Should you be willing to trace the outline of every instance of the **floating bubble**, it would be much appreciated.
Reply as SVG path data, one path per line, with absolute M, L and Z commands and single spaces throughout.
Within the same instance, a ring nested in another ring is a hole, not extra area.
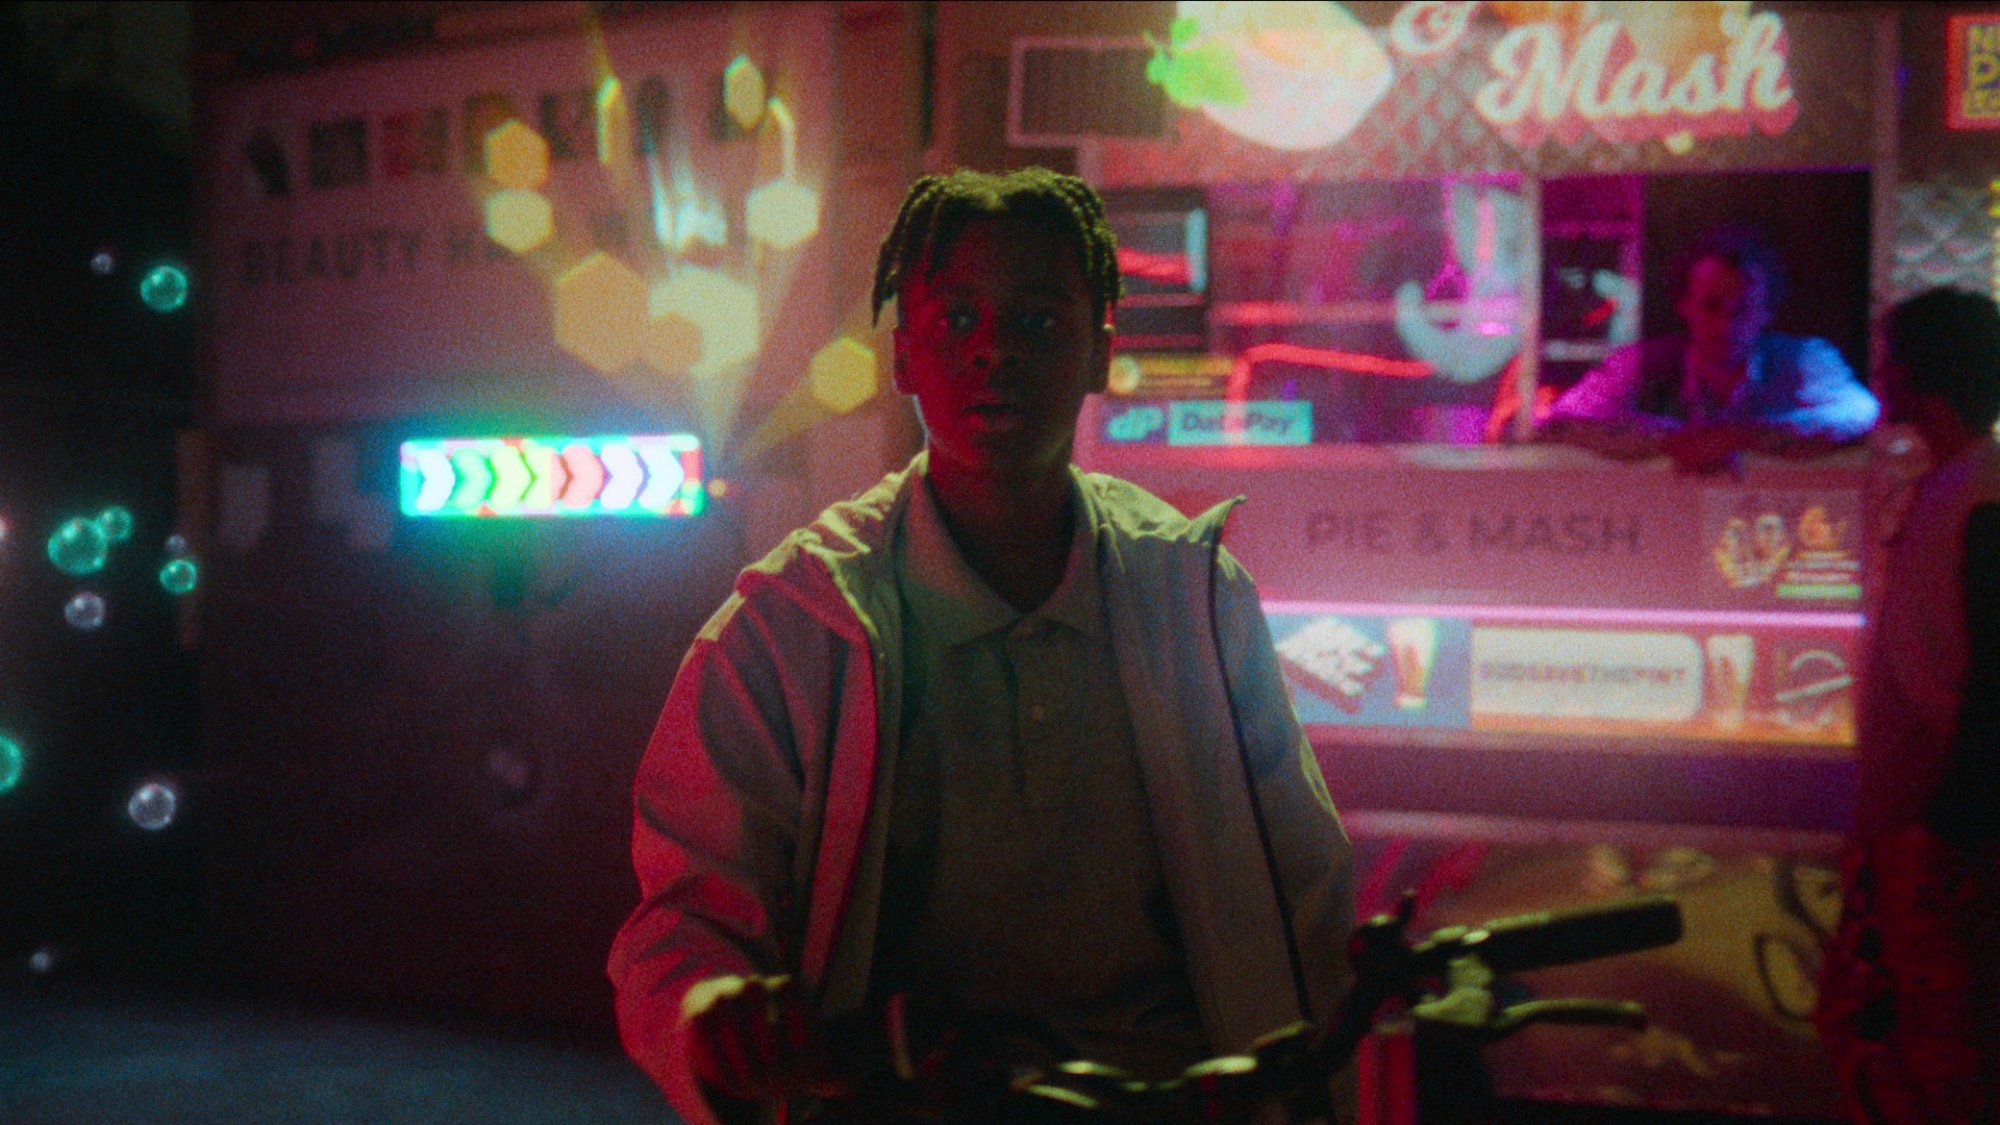
M 91 271 L 98 276 L 108 276 L 114 271 L 116 264 L 115 255 L 108 249 L 100 249 L 91 258 L 89 263 Z
M 483 767 L 490 780 L 496 785 L 503 800 L 510 804 L 521 804 L 531 797 L 535 788 L 536 772 L 534 759 L 528 751 L 518 746 L 504 745 L 490 748 L 484 758 Z
M 38 975 L 45 975 L 53 971 L 58 961 L 58 955 L 55 949 L 49 946 L 44 946 L 35 950 L 28 959 L 28 966 L 30 971 Z
M 98 521 L 74 518 L 63 523 L 51 536 L 47 545 L 48 556 L 57 569 L 72 576 L 81 576 L 96 572 L 104 566 L 108 551 L 108 541 Z
M 163 314 L 177 311 L 185 305 L 188 299 L 190 284 L 188 276 L 182 268 L 172 263 L 163 263 L 153 267 L 140 282 L 139 297 L 150 309 Z
M 168 555 L 176 558 L 185 556 L 191 553 L 191 548 L 187 539 L 178 533 L 169 536 L 165 541 L 164 548 Z
M 25 770 L 26 751 L 15 738 L 0 731 L 0 794 L 11 790 L 17 786 Z
M 162 586 L 170 595 L 181 596 L 190 592 L 196 587 L 198 580 L 198 568 L 194 562 L 185 558 L 175 558 L 164 564 L 159 573 L 159 579 Z
M 111 506 L 98 514 L 96 521 L 108 543 L 117 543 L 126 541 L 132 534 L 134 523 L 133 517 L 129 510 L 121 506 Z
M 73 627 L 85 631 L 94 631 L 103 625 L 108 614 L 107 604 L 101 595 L 87 590 L 76 594 L 69 600 L 64 609 L 65 620 Z
M 141 828 L 151 831 L 162 830 L 172 823 L 177 809 L 178 795 L 170 785 L 156 781 L 149 781 L 139 786 L 128 800 L 126 811 L 131 820 Z
M 4 518 L 0 518 L 0 545 L 4 545 L 10 527 Z

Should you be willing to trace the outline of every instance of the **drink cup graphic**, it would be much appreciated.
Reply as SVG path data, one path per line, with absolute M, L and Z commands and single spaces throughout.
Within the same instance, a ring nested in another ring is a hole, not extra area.
M 1739 730 L 1744 724 L 1755 650 L 1753 637 L 1743 634 L 1709 636 L 1705 643 L 1706 656 L 1707 692 L 1711 718 L 1719 729 Z
M 1397 685 L 1395 701 L 1397 707 L 1408 710 L 1422 709 L 1427 703 L 1427 685 L 1436 653 L 1437 637 L 1437 622 L 1430 617 L 1393 618 L 1387 625 L 1387 640 Z

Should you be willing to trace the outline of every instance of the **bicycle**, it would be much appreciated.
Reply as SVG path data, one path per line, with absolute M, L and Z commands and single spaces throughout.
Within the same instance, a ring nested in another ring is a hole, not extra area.
M 1377 916 L 1359 927 L 1349 951 L 1356 982 L 1333 1020 L 1322 1029 L 1299 1023 L 1264 1036 L 1248 1053 L 1205 1059 L 1171 1079 L 1151 1083 L 1099 1063 L 1077 1058 L 1058 1034 L 1034 1021 L 994 1015 L 944 1017 L 897 996 L 880 1010 L 834 1022 L 836 1070 L 854 1081 L 855 1095 L 829 1103 L 812 1119 L 817 1125 L 932 1121 L 960 1125 L 1079 1122 L 1126 1125 L 1248 1122 L 1278 1106 L 1294 1122 L 1329 1118 L 1328 1081 L 1348 1063 L 1386 1005 L 1401 1000 L 1413 1022 L 1426 1073 L 1417 1090 L 1421 1125 L 1464 1125 L 1475 1120 L 1492 1095 L 1479 1049 L 1532 1023 L 1645 1026 L 1644 1011 L 1634 1002 L 1555 998 L 1503 1005 L 1494 998 L 1494 981 L 1503 975 L 1663 946 L 1680 939 L 1682 922 L 1673 898 L 1655 895 L 1603 905 L 1506 917 L 1474 926 L 1448 926 L 1413 944 L 1405 938 L 1415 900 L 1406 896 L 1396 914 Z M 1050 1067 L 1018 1067 L 1009 1061 L 1009 1042 L 1072 1060 Z

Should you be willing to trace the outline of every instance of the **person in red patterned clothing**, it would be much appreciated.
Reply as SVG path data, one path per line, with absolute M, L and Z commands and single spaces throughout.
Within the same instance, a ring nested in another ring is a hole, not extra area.
M 1852 840 L 1843 861 L 1844 909 L 1823 969 L 1817 1025 L 1835 1063 L 1854 1119 L 1872 1123 L 1994 1122 L 2000 1098 L 2000 821 L 1993 812 L 2000 797 L 2000 448 L 1993 436 L 2000 413 L 2000 311 L 1989 297 L 1937 288 L 1899 305 L 1888 318 L 1888 357 L 1876 382 L 1892 420 L 1914 426 L 1929 446 L 1934 467 L 1922 480 L 1892 544 L 1887 591 L 1878 617 L 1859 747 L 1860 771 Z

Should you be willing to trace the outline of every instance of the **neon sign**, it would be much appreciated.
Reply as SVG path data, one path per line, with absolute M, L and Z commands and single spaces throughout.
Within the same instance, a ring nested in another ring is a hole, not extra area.
M 1164 444 L 1183 447 L 1250 446 L 1309 446 L 1313 435 L 1312 402 L 1304 400 L 1274 400 L 1240 401 L 1192 399 L 1168 401 L 1141 401 L 1116 404 L 1105 411 L 1102 434 L 1105 441 L 1118 444 Z
M 700 514 L 706 497 L 700 443 L 693 435 L 678 435 L 533 438 L 477 438 L 407 441 L 401 444 L 400 505 L 403 515 L 415 517 L 563 517 L 590 516 L 682 517 Z
M 1195 107 L 1234 133 L 1277 149 L 1306 150 L 1327 147 L 1348 136 L 1386 93 L 1394 77 L 1391 60 L 1367 29 L 1337 3 L 1291 4 L 1237 0 L 1178 0 L 1168 46 L 1157 48 L 1147 73 L 1179 105 Z
M 1695 15 L 1716 6 L 1688 4 L 1666 17 L 1634 12 L 1632 24 L 1607 16 L 1568 34 L 1554 22 L 1521 24 L 1502 34 L 1487 56 L 1495 78 L 1476 93 L 1473 104 L 1482 117 L 1518 147 L 1529 149 L 1551 135 L 1568 145 L 1589 131 L 1613 143 L 1661 138 L 1682 152 L 1697 138 L 1748 134 L 1753 127 L 1771 136 L 1785 131 L 1797 119 L 1798 107 L 1787 74 L 1787 42 L 1780 18 L 1769 11 L 1752 15 L 1727 7 L 1717 16 Z
M 1751 12 L 1747 0 L 1718 3 L 1605 1 L 1485 5 L 1501 28 L 1484 55 L 1490 76 L 1471 98 L 1478 117 L 1515 147 L 1528 150 L 1551 138 L 1571 146 L 1590 134 L 1615 144 L 1660 140 L 1671 152 L 1686 153 L 1703 137 L 1783 134 L 1801 112 L 1790 81 L 1786 27 L 1775 12 Z M 1394 81 L 1397 67 L 1427 67 L 1464 48 L 1482 6 L 1475 0 L 1409 0 L 1379 35 L 1349 16 L 1343 5 L 1179 0 L 1168 43 L 1157 46 L 1147 75 L 1177 104 L 1199 110 L 1224 128 L 1267 147 L 1294 151 L 1327 148 L 1346 138 L 1375 108 Z M 2000 63 L 1995 63 L 1988 84 L 2000 86 Z
M 1947 125 L 1954 130 L 2000 128 L 2000 15 L 1953 15 L 1948 22 L 1947 97 Z

